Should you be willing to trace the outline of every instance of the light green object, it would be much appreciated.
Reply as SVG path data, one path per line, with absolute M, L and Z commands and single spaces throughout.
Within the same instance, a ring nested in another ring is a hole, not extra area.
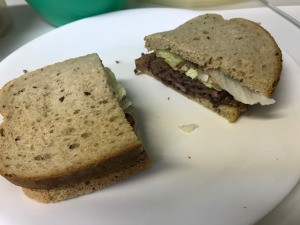
M 183 62 L 184 62 L 184 58 L 183 60 L 179 55 L 173 54 L 168 51 L 162 50 L 157 50 L 156 52 L 156 56 L 162 58 L 175 70 L 177 70 L 177 67 L 176 66 Z
M 108 68 L 105 68 L 108 75 L 108 80 L 113 89 L 114 92 L 116 96 L 120 106 L 123 110 L 124 111 L 132 105 L 130 101 L 127 99 L 126 95 L 126 91 L 124 87 L 119 83 L 118 82 L 116 78 L 114 73 Z
M 209 75 L 205 73 L 201 70 L 196 65 L 191 63 L 189 65 L 190 69 L 185 65 L 183 65 L 181 69 L 176 67 L 181 63 L 186 63 L 187 61 L 178 55 L 177 55 L 165 50 L 157 50 L 156 52 L 156 56 L 162 58 L 175 70 L 179 70 L 185 73 L 185 75 L 191 78 L 191 79 L 195 79 L 195 78 L 199 80 L 206 86 L 210 88 L 212 88 L 218 91 L 222 90 L 218 85 L 214 83 Z M 202 78 L 206 77 L 205 78 L 205 79 Z
M 197 77 L 198 73 L 197 68 L 191 64 L 190 63 L 191 68 L 189 68 L 185 65 L 182 66 L 182 68 L 178 68 L 177 66 L 182 63 L 184 62 L 185 63 L 187 61 L 178 55 L 165 50 L 157 50 L 156 52 L 156 56 L 164 59 L 164 61 L 168 63 L 174 70 L 179 70 L 185 73 L 185 75 L 186 75 L 193 79 Z
M 104 13 L 123 9 L 127 0 L 26 0 L 29 5 L 30 5 L 41 15 L 48 21 L 55 26 L 60 26 L 76 20 Z
M 189 69 L 189 70 L 185 72 L 185 74 L 193 79 L 197 77 L 198 75 L 198 73 L 196 69 L 192 68 Z

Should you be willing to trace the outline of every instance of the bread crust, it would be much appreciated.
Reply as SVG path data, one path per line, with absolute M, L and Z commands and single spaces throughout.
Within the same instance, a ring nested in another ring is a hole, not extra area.
M 82 195 L 91 193 L 97 190 L 102 189 L 117 182 L 119 182 L 138 173 L 147 169 L 152 165 L 152 163 L 147 156 L 145 152 L 141 152 L 140 156 L 136 160 L 124 165 L 123 167 L 108 174 L 104 176 L 96 176 L 90 179 L 85 179 L 79 182 L 72 184 L 65 185 L 57 188 L 43 189 L 36 189 L 22 188 L 25 195 L 30 198 L 42 203 L 54 203 L 65 200 L 77 197 Z
M 106 176 L 113 171 L 118 170 L 123 167 L 123 165 L 129 164 L 137 159 L 140 155 L 142 146 L 140 142 L 136 142 L 122 153 L 114 157 L 99 161 L 99 163 L 94 163 L 90 165 L 85 168 L 79 168 L 69 173 L 65 170 L 63 174 L 57 174 L 56 176 L 46 177 L 29 177 L 31 178 L 23 177 L 11 177 L 3 176 L 12 183 L 19 186 L 26 188 L 45 188 L 57 188 L 66 184 L 71 185 L 83 180 L 90 179 L 96 176 Z
M 148 50 L 168 50 L 173 53 L 180 55 L 187 60 L 197 64 L 206 71 L 213 69 L 219 69 L 222 73 L 240 81 L 241 84 L 268 97 L 272 96 L 279 80 L 282 68 L 282 54 L 280 49 L 271 34 L 258 24 L 245 19 L 237 18 L 226 20 L 221 16 L 217 14 L 206 14 L 194 18 L 173 30 L 153 34 L 145 37 L 145 45 Z

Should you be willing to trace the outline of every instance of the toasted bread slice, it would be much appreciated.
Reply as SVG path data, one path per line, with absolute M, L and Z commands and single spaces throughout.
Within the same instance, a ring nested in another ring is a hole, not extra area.
M 51 65 L 26 74 L 7 83 L 0 91 L 0 112 L 4 116 L 4 120 L 0 126 L 0 141 L 1 145 L 0 158 L 0 174 L 13 183 L 22 187 L 32 189 L 46 189 L 75 184 L 95 177 L 108 176 L 126 165 L 132 165 L 140 158 L 142 147 L 141 142 L 126 119 L 108 79 L 106 71 L 97 54 L 91 54 Z

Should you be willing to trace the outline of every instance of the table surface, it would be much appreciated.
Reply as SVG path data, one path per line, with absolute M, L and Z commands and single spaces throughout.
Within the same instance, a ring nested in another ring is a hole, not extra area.
M 47 22 L 42 18 L 30 7 L 27 4 L 24 0 L 11 0 L 6 1 L 12 18 L 12 25 L 7 35 L 0 39 L 0 62 L 14 51 L 30 41 L 56 28 Z M 290 194 L 274 209 L 265 217 L 255 225 L 300 225 L 300 181 Z M 277 6 L 282 10 L 296 19 L 300 22 L 300 0 L 270 0 L 268 1 Z M 247 1 L 242 1 L 229 4 L 229 3 L 221 6 L 196 8 L 198 10 L 202 11 L 209 10 L 220 10 L 245 8 L 262 7 L 267 7 L 260 1 L 249 0 Z M 159 5 L 148 2 L 145 0 L 128 0 L 126 7 L 128 9 L 134 8 L 157 7 L 162 7 Z M 294 46 L 290 53 L 300 66 L 300 43 L 298 46 Z

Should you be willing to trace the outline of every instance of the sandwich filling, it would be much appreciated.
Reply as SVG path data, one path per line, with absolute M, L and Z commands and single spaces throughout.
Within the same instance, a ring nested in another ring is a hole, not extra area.
M 275 103 L 274 100 L 262 95 L 258 92 L 250 90 L 248 87 L 244 86 L 238 81 L 224 74 L 219 70 L 215 69 L 215 70 L 204 71 L 197 65 L 184 59 L 177 55 L 164 50 L 159 50 L 148 54 L 143 54 L 140 58 L 136 60 L 137 71 L 145 72 L 149 72 L 158 79 L 162 81 L 165 85 L 170 86 L 191 97 L 202 97 L 208 99 L 216 108 L 220 105 L 226 105 L 243 108 L 246 108 L 247 105 L 251 105 L 259 103 L 262 105 L 267 105 Z
M 136 134 L 138 133 L 135 124 L 135 118 L 133 110 L 131 101 L 129 101 L 126 95 L 126 91 L 125 89 L 117 80 L 114 73 L 108 68 L 105 68 L 106 72 L 108 76 L 108 80 L 118 101 L 118 102 L 124 113 L 127 120 L 133 129 Z
M 191 98 L 197 99 L 198 98 L 204 98 L 210 101 L 214 108 L 217 108 L 221 105 L 226 105 L 240 108 L 242 112 L 247 109 L 247 105 L 237 101 L 227 92 L 223 90 L 219 90 L 218 91 L 219 87 L 213 87 L 215 88 L 207 87 L 210 85 L 210 81 L 205 82 L 201 82 L 200 79 L 193 79 L 182 71 L 173 69 L 163 58 L 156 56 L 156 53 L 151 53 L 149 54 L 143 54 L 140 58 L 136 60 L 136 73 L 141 72 L 149 73 L 160 81 L 167 86 L 171 87 L 174 89 Z
M 116 79 L 115 75 L 109 68 L 105 68 L 106 72 L 108 76 L 108 80 L 118 101 L 119 105 L 125 113 L 132 104 L 127 98 L 126 94 L 126 90 L 125 89 Z

